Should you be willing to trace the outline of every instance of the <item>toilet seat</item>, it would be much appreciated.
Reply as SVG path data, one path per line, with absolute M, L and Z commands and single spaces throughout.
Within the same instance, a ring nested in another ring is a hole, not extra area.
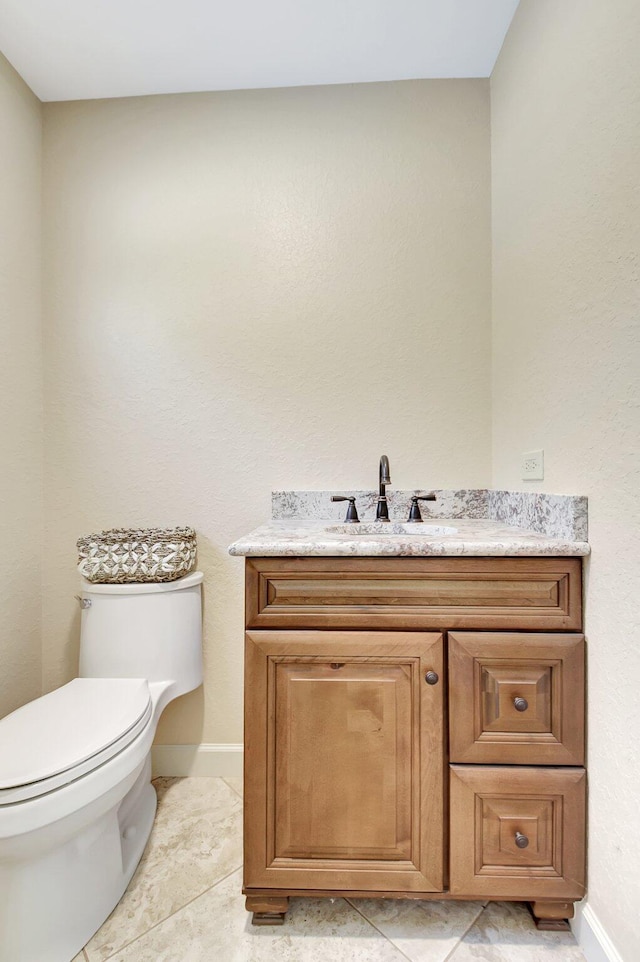
M 130 745 L 149 723 L 154 708 L 146 679 L 110 679 L 80 678 L 22 707 L 0 721 L 0 805 L 6 805 L 43 795 L 70 782 L 95 769 Z

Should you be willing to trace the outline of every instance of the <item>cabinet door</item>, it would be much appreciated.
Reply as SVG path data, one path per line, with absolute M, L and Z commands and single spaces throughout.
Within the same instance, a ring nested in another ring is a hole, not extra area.
M 416 632 L 252 631 L 246 635 L 245 748 L 245 888 L 327 889 L 361 891 L 440 891 L 443 887 L 443 643 L 441 634 Z M 427 672 L 437 673 L 436 684 L 426 683 Z

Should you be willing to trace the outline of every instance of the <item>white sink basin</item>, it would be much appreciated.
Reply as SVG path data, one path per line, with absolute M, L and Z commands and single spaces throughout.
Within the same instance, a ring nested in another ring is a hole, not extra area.
M 408 535 L 434 539 L 443 536 L 450 536 L 458 533 L 458 528 L 427 523 L 372 522 L 363 522 L 329 526 L 325 529 L 328 533 L 341 535 L 358 536 L 390 536 L 401 537 Z

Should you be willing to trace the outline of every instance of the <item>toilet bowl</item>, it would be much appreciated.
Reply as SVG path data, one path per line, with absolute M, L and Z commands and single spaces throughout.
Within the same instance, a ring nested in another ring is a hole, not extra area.
M 97 930 L 120 899 L 140 859 L 153 824 L 157 801 L 151 781 L 150 749 L 161 712 L 169 701 L 202 683 L 200 572 L 166 585 L 82 585 L 81 677 L 0 719 L 0 962 L 69 962 Z

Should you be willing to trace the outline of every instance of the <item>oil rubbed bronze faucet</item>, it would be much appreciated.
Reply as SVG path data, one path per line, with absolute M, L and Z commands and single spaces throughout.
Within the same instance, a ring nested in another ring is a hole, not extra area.
M 380 459 L 379 468 L 379 495 L 377 501 L 376 516 L 376 520 L 382 522 L 389 522 L 388 505 L 386 494 L 386 485 L 391 484 L 389 461 L 387 455 L 382 455 Z

